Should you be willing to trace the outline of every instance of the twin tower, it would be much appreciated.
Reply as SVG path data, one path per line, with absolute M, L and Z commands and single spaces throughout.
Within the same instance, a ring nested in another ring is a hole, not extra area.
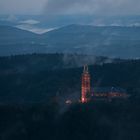
M 81 101 L 82 103 L 86 103 L 90 101 L 91 97 L 91 91 L 90 80 L 91 78 L 88 70 L 88 66 L 86 66 L 88 65 L 84 66 L 84 69 L 82 74 L 82 78 L 81 93 Z

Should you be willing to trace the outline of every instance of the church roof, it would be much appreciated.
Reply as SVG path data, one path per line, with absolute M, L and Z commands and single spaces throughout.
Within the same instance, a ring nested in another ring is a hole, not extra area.
M 92 87 L 92 92 L 95 93 L 109 93 L 113 92 L 126 93 L 126 90 L 122 88 L 118 87 L 94 87 L 93 89 Z

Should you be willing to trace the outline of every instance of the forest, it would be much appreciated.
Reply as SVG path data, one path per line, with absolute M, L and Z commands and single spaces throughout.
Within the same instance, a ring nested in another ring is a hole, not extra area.
M 80 95 L 81 87 L 81 76 L 83 69 L 83 65 L 89 64 L 89 70 L 91 77 L 91 87 L 120 87 L 126 89 L 129 94 L 138 98 L 139 98 L 140 86 L 140 77 L 139 73 L 140 69 L 140 60 L 130 60 L 110 59 L 105 57 L 101 57 L 85 56 L 74 54 L 76 55 L 52 54 L 35 54 L 31 55 L 27 55 L 6 57 L 1 57 L 0 60 L 0 101 L 4 103 L 11 103 L 9 102 L 18 103 L 43 102 L 48 102 L 52 98 L 59 94 L 61 97 L 73 96 L 78 99 Z
M 59 54 L 34 54 L 28 55 L 2 57 L 0 59 L 0 139 L 3 140 L 44 140 L 70 140 L 68 139 L 74 140 L 78 139 L 85 140 L 91 139 L 98 140 L 139 140 L 140 138 L 139 132 L 140 126 L 140 115 L 139 111 L 140 107 L 140 77 L 139 73 L 140 69 L 140 60 L 131 60 L 111 59 L 104 57 L 98 57 L 74 54 L 75 55 L 67 54 L 69 55 Z M 85 104 L 76 103 L 69 106 L 64 103 L 65 99 L 72 98 L 78 101 L 81 89 L 81 75 L 83 70 L 83 66 L 85 63 L 89 65 L 89 69 L 92 81 L 91 82 L 92 87 L 110 87 L 112 86 L 124 88 L 130 96 L 130 98 L 126 100 L 116 100 L 112 102 L 106 102 L 104 101 L 100 102 L 96 101 Z

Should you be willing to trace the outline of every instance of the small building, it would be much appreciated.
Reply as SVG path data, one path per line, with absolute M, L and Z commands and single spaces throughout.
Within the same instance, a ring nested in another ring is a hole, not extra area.
M 120 99 L 126 99 L 130 96 L 126 93 L 128 92 L 124 89 L 119 87 L 97 87 L 91 88 L 91 77 L 89 72 L 88 67 L 89 66 L 85 65 L 84 68 L 82 75 L 81 84 L 81 97 L 80 99 L 81 103 L 86 103 L 92 100 L 105 100 Z

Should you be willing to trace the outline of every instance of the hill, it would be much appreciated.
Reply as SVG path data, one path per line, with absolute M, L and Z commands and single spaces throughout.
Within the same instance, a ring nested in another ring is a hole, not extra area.
M 38 39 L 38 35 L 31 32 L 19 29 L 14 27 L 8 26 L 0 26 L 0 56 L 4 56 L 18 54 L 24 54 L 36 52 L 40 52 L 38 51 L 42 49 L 38 47 L 40 46 L 38 45 L 36 45 L 34 41 Z
M 14 27 L 8 26 L 0 26 L 0 41 L 2 41 L 3 41 L 3 42 L 1 42 L 0 43 L 3 44 L 1 43 L 7 44 L 5 43 L 10 43 L 11 40 L 12 42 L 12 40 L 17 42 L 22 40 L 22 41 L 30 38 L 34 38 L 37 37 L 37 34 L 29 32 L 29 31 L 22 30 Z M 9 42 L 4 42 L 4 41 L 7 41 Z
M 71 25 L 69 26 L 63 27 L 59 29 L 50 32 L 42 35 L 46 40 L 47 44 L 55 50 L 61 52 L 72 52 L 70 53 L 76 52 L 80 53 L 93 54 L 99 56 L 119 57 L 124 58 L 133 58 L 140 57 L 139 51 L 140 51 L 139 45 L 140 43 L 140 27 L 117 27 L 113 26 L 103 27 L 98 27 L 82 25 Z
M 12 57 L 8 57 L 0 58 L 0 92 L 0 102 L 5 103 L 14 102 L 18 103 L 37 102 L 46 102 L 53 98 L 58 94 L 64 98 L 73 97 L 78 100 L 80 95 L 81 87 L 81 76 L 83 69 L 82 64 L 86 60 L 79 62 L 82 63 L 78 65 L 73 61 L 77 57 L 79 60 L 80 56 L 69 56 L 66 60 L 64 55 L 56 54 L 53 55 L 49 54 L 47 55 L 27 55 Z M 89 68 L 91 76 L 92 82 L 91 80 L 92 87 L 120 87 L 126 89 L 129 94 L 136 96 L 139 101 L 140 93 L 139 95 L 140 89 L 139 87 L 140 83 L 140 78 L 139 74 L 140 68 L 140 60 L 118 61 L 117 62 L 101 63 L 97 64 L 94 59 L 88 64 L 91 64 Z M 84 60 L 87 57 L 85 56 Z
M 69 25 L 46 33 L 41 35 L 37 35 L 33 33 L 15 28 L 11 27 L 5 26 L 0 27 L 0 55 L 4 55 L 2 56 L 9 55 L 19 54 L 40 53 L 70 53 L 89 54 L 97 56 L 105 56 L 121 58 L 140 58 L 140 27 L 129 27 L 113 26 L 99 27 L 83 25 Z

